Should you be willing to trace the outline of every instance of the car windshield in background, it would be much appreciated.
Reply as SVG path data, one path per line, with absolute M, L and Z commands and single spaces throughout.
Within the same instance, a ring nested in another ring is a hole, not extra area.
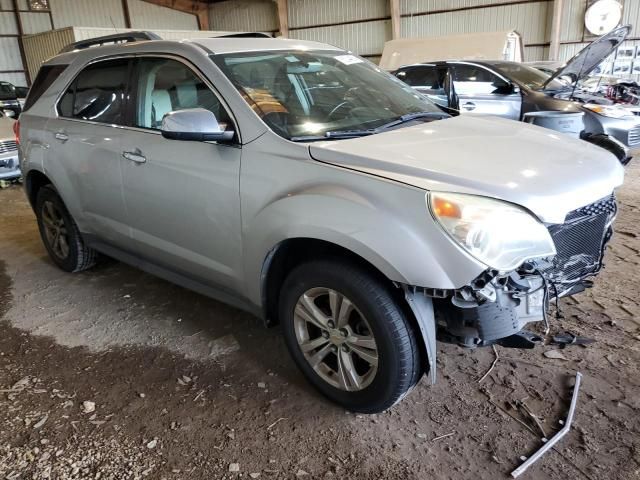
M 16 94 L 14 86 L 10 83 L 0 82 L 0 99 L 14 99 L 16 98 Z
M 264 121 L 278 134 L 291 140 L 309 140 L 325 138 L 340 138 L 375 133 L 380 129 L 419 119 L 423 121 L 447 117 L 440 109 L 423 96 L 399 80 L 370 63 L 356 56 L 342 52 L 296 51 L 247 52 L 230 54 L 211 55 L 213 60 L 236 86 L 245 99 Z
M 548 74 L 529 66 L 512 62 L 498 62 L 491 65 L 504 76 L 535 90 L 543 88 L 550 77 Z M 553 79 L 546 87 L 553 90 L 560 90 L 565 89 L 570 86 L 569 84 L 557 79 Z

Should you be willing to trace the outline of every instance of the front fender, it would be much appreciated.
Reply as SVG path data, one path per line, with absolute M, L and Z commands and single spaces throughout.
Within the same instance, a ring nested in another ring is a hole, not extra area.
M 241 180 L 244 254 L 247 295 L 255 305 L 261 306 L 261 279 L 263 266 L 271 251 L 281 242 L 295 238 L 306 238 L 322 240 L 344 248 L 366 260 L 391 280 L 404 284 L 443 289 L 458 288 L 467 284 L 486 268 L 455 245 L 435 222 L 427 209 L 424 190 L 354 171 L 317 162 L 286 158 L 279 154 L 267 159 L 268 151 L 264 146 L 256 146 L 262 150 L 259 159 L 243 151 L 243 172 Z

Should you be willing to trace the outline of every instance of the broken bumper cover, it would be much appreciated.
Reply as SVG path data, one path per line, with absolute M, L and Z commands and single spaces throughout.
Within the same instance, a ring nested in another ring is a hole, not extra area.
M 515 271 L 503 275 L 489 269 L 469 285 L 455 291 L 440 291 L 424 289 L 424 294 L 433 298 L 439 340 L 470 347 L 502 343 L 507 338 L 518 335 L 528 322 L 545 320 L 550 298 L 558 298 L 580 292 L 592 284 L 587 279 L 600 271 L 603 265 L 604 250 L 612 235 L 612 225 L 617 211 L 616 198 L 612 195 L 569 213 L 564 224 L 548 226 L 557 251 L 554 257 L 525 262 Z M 513 338 L 504 346 L 532 346 L 531 342 L 518 338 Z

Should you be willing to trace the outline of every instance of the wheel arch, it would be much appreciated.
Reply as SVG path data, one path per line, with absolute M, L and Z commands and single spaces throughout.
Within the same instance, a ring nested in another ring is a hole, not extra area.
M 28 200 L 33 210 L 35 210 L 37 195 L 41 188 L 47 185 L 51 185 L 55 186 L 50 178 L 44 173 L 39 170 L 33 169 L 27 173 L 25 180 L 25 188 Z
M 326 240 L 309 237 L 295 237 L 281 241 L 270 250 L 264 261 L 261 276 L 261 290 L 263 317 L 266 324 L 270 326 L 278 324 L 278 306 L 281 288 L 289 272 L 306 260 L 322 258 L 337 259 L 357 265 L 375 277 L 388 286 L 390 292 L 404 312 L 414 332 L 425 370 L 430 369 L 431 363 L 435 364 L 435 350 L 431 345 L 431 340 L 424 335 L 424 327 L 417 317 L 417 313 L 406 294 L 404 286 L 392 280 L 377 266 L 368 259 L 344 246 Z

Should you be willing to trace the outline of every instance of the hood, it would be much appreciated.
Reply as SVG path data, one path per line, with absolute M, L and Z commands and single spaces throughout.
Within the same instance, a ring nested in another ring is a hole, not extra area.
M 545 223 L 563 223 L 567 213 L 608 195 L 623 182 L 623 168 L 612 154 L 585 141 L 571 138 L 548 129 L 496 117 L 476 117 L 460 116 L 353 139 L 309 143 L 310 156 L 319 161 L 391 179 L 431 191 L 468 193 L 501 199 L 526 207 Z
M 626 39 L 629 34 L 631 29 L 631 25 L 626 25 L 615 29 L 592 42 L 573 57 L 563 66 L 557 69 L 551 77 L 545 82 L 545 86 L 550 84 L 554 79 L 562 77 L 569 77 L 574 84 L 580 80 L 585 78 Z

